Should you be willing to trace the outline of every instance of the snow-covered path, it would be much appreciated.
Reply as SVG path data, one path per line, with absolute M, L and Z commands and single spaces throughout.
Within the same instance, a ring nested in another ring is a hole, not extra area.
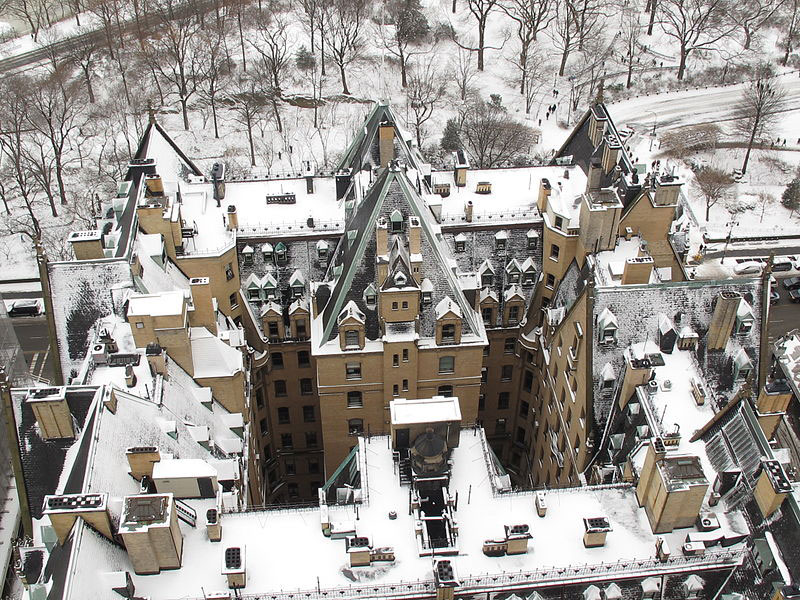
M 618 126 L 631 125 L 634 129 L 641 130 L 653 126 L 654 114 L 658 133 L 674 128 L 705 123 L 722 123 L 734 119 L 733 110 L 746 84 L 664 93 L 630 99 L 607 105 L 612 117 Z M 800 78 L 796 72 L 779 76 L 777 80 L 786 91 L 786 121 L 795 121 L 800 113 Z M 786 138 L 799 137 L 800 133 L 793 133 L 786 131 Z

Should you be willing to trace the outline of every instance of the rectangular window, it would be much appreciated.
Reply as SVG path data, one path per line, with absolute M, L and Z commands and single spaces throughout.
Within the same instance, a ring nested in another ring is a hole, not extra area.
M 361 391 L 351 391 L 347 393 L 347 408 L 359 408 L 363 407 L 363 397 Z
M 482 318 L 485 325 L 492 325 L 492 316 L 493 310 L 489 307 L 483 307 L 481 311 Z
M 478 410 L 481 411 L 485 410 L 485 394 L 480 394 L 479 397 Z
M 402 309 L 408 309 L 409 305 L 407 301 L 403 301 L 402 304 Z
M 352 380 L 353 379 L 361 379 L 361 362 L 353 362 L 351 363 L 346 363 L 346 379 Z
M 315 411 L 315 407 L 312 405 L 304 405 L 302 411 L 303 409 L 303 418 L 305 423 L 312 422 L 316 421 Z
M 445 374 L 454 373 L 454 366 L 455 356 L 444 356 L 439 358 L 439 374 Z
M 277 321 L 268 321 L 268 336 L 271 338 L 277 338 L 279 335 L 279 330 Z
M 259 425 L 260 431 L 261 436 L 265 436 L 268 435 L 268 429 L 267 420 L 268 419 L 264 418 L 259 421 Z
M 292 448 L 293 446 L 292 434 L 290 433 L 283 433 L 285 434 L 281 434 L 281 444 L 283 448 Z
M 518 427 L 516 433 L 516 442 L 520 444 L 524 444 L 526 435 L 524 428 L 520 427 Z
M 319 473 L 320 469 L 320 464 L 318 459 L 314 458 L 310 458 L 308 461 L 308 472 L 312 474 Z
M 398 302 L 392 302 L 392 310 L 398 310 Z
M 307 337 L 306 330 L 306 324 L 304 319 L 297 319 L 295 322 L 296 333 L 297 337 L 303 339 Z
M 520 402 L 519 414 L 521 418 L 527 418 L 529 413 L 530 407 L 529 403 L 528 402 L 524 400 Z
M 394 384 L 393 387 L 393 393 L 392 391 L 393 396 L 398 396 L 399 394 L 399 386 L 396 384 Z
M 287 388 L 285 380 L 275 380 L 274 385 L 275 393 L 276 397 L 282 397 L 287 395 Z
M 359 339 L 359 334 L 358 330 L 350 329 L 345 331 L 345 346 L 348 348 L 356 348 L 360 346 Z
M 281 352 L 273 352 L 270 356 L 272 368 L 277 369 L 281 369 L 284 367 L 283 356 Z
M 310 395 L 313 393 L 313 389 L 312 380 L 309 378 L 301 378 L 300 381 L 300 391 L 301 395 Z
M 238 305 L 238 300 L 236 291 L 230 295 L 229 300 L 231 309 L 235 309 Z
M 556 261 L 558 261 L 560 250 L 559 246 L 555 244 L 551 244 L 550 254 L 550 258 Z
M 313 448 L 318 445 L 317 434 L 316 432 L 305 432 L 306 448 Z
M 288 483 L 287 486 L 288 496 L 293 499 L 299 497 L 299 491 L 298 484 L 296 483 Z
M 523 382 L 523 391 L 530 392 L 532 388 L 533 378 L 533 373 L 529 370 L 525 370 Z
M 497 419 L 495 423 L 495 432 L 496 434 L 500 434 L 505 433 L 506 429 L 506 419 Z
M 519 320 L 519 305 L 513 305 L 509 307 L 509 314 L 508 318 L 509 324 L 516 324 Z
M 298 367 L 306 367 L 310 366 L 310 356 L 308 351 L 300 351 L 297 353 Z
M 409 390 L 408 379 L 403 379 L 402 382 L 402 389 L 403 391 L 407 391 Z
M 263 409 L 264 407 L 264 399 L 263 392 L 261 389 L 257 389 L 259 390 L 256 390 L 256 400 L 257 408 L 259 409 Z
M 546 287 L 553 289 L 555 285 L 555 277 L 553 274 L 549 273 L 546 276 Z
M 288 459 L 284 461 L 286 475 L 295 475 L 296 473 L 296 468 L 294 460 L 290 460 Z
M 508 409 L 510 396 L 509 392 L 500 392 L 498 396 L 498 409 L 501 410 Z
M 562 229 L 563 225 L 563 218 L 559 216 L 555 216 L 555 228 Z
M 288 407 L 279 407 L 277 410 L 279 424 L 290 424 L 290 418 L 289 411 Z
M 399 365 L 399 355 L 395 354 L 394 354 L 392 359 L 393 367 L 398 367 Z
M 504 344 L 504 353 L 509 354 L 513 354 L 515 351 L 516 339 L 512 337 L 510 338 L 506 338 Z
M 408 362 L 409 360 L 409 353 L 408 349 L 403 349 L 402 352 L 402 358 L 403 362 Z
M 488 372 L 487 367 L 482 367 L 481 370 L 481 383 L 486 383 L 488 380 Z
M 503 365 L 501 368 L 501 381 L 511 381 L 513 374 L 513 365 Z
M 135 324 L 137 329 L 141 329 L 144 328 L 144 323 L 142 322 L 136 322 Z

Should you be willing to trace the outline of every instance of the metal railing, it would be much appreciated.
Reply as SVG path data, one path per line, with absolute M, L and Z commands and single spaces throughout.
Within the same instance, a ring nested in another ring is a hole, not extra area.
M 654 558 L 623 560 L 607 563 L 576 565 L 564 567 L 545 567 L 531 571 L 505 572 L 462 578 L 457 589 L 459 595 L 486 592 L 503 592 L 550 585 L 558 585 L 597 581 L 606 581 L 621 577 L 626 578 L 689 571 L 708 570 L 733 567 L 741 563 L 745 556 L 746 548 L 713 552 L 707 552 L 701 556 L 671 557 L 664 561 Z M 317 588 L 247 594 L 241 594 L 237 597 L 243 600 L 329 600 L 333 598 L 372 598 L 395 599 L 427 597 L 436 594 L 435 582 L 431 579 L 395 583 Z M 181 596 L 182 600 L 202 600 L 198 597 Z
M 344 232 L 344 219 L 320 220 L 315 219 L 312 227 L 307 222 L 302 220 L 278 222 L 241 226 L 237 230 L 237 236 L 242 239 L 259 238 L 266 237 L 272 235 L 284 235 L 288 234 L 305 235 L 324 234 L 339 235 Z
M 449 213 L 443 213 L 441 217 L 441 224 L 444 229 L 451 225 L 456 225 L 460 227 L 471 225 L 487 225 L 507 223 L 530 222 L 541 220 L 541 216 L 535 205 L 529 205 L 527 206 L 518 206 L 490 211 L 473 211 L 472 221 L 468 223 L 466 216 L 463 212 Z

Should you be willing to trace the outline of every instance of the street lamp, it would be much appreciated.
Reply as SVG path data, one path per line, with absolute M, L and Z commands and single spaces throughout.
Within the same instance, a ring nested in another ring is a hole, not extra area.
M 727 223 L 729 227 L 723 252 L 721 262 L 721 264 L 724 263 L 729 243 L 731 242 L 733 228 L 739 224 L 738 220 L 732 219 Z
M 654 116 L 653 126 L 651 134 L 651 139 L 649 149 L 649 151 L 652 151 L 653 145 L 654 140 L 656 136 L 657 116 L 656 112 L 651 110 L 647 110 L 646 112 L 650 113 Z

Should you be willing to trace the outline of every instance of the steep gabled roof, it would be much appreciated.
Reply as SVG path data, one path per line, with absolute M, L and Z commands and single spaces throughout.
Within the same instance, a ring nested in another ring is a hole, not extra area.
M 445 296 L 450 296 L 460 308 L 465 320 L 463 332 L 483 335 L 483 326 L 461 290 L 452 258 L 441 234 L 441 229 L 424 200 L 403 170 L 394 167 L 383 170 L 354 211 L 346 227 L 346 231 L 355 231 L 355 236 L 343 235 L 334 253 L 327 275 L 328 281 L 317 288 L 317 301 L 320 308 L 321 332 L 318 344 L 324 344 L 336 335 L 336 317 L 348 301 L 353 300 L 366 316 L 366 331 L 368 339 L 379 338 L 376 308 L 366 306 L 363 299 L 365 289 L 376 282 L 376 226 L 380 217 L 387 217 L 395 210 L 400 210 L 404 215 L 417 217 L 421 228 L 421 250 L 426 259 L 420 276 L 429 278 L 433 286 L 432 302 L 434 306 Z M 403 272 L 410 286 L 415 284 L 411 276 L 406 248 L 390 236 L 389 273 Z M 429 309 L 422 314 L 421 335 L 432 335 L 434 316 Z
M 356 135 L 337 166 L 337 170 L 351 169 L 355 172 L 359 171 L 366 165 L 378 166 L 372 158 L 372 151 L 376 144 L 380 125 L 384 123 L 390 123 L 395 128 L 395 148 L 399 151 L 398 156 L 404 159 L 408 165 L 420 171 L 424 161 L 418 151 L 409 145 L 410 135 L 398 126 L 399 120 L 389 105 L 377 103 L 367 116 L 363 126 Z

